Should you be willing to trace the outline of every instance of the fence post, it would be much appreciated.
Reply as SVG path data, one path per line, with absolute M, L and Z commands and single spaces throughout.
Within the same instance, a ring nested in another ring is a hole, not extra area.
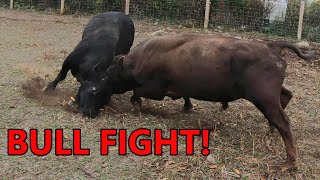
M 14 2 L 12 1 L 14 0 L 10 0 L 10 9 L 13 9 Z
M 128 15 L 129 15 L 129 14 L 130 0 L 126 0 L 125 7 L 125 14 Z
M 300 9 L 299 17 L 298 30 L 297 36 L 298 40 L 301 40 L 302 31 L 303 25 L 302 27 L 303 23 L 303 18 L 304 12 L 305 0 L 301 0 Z
M 61 5 L 60 14 L 63 14 L 64 13 L 65 1 L 66 0 L 61 0 Z
M 208 27 L 209 20 L 210 6 L 210 2 L 211 4 L 210 0 L 206 0 L 205 16 L 204 23 L 204 29 L 207 29 Z

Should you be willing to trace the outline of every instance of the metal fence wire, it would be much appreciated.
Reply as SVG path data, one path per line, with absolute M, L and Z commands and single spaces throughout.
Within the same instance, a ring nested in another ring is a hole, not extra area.
M 147 18 L 156 21 L 165 21 L 171 23 L 182 25 L 188 27 L 199 27 L 203 26 L 203 22 L 205 13 L 206 0 L 197 0 L 199 1 L 191 0 L 130 0 L 130 15 L 134 17 L 139 19 L 143 19 Z
M 125 5 L 125 1 L 121 0 L 75 0 L 67 0 L 66 2 L 65 9 L 67 13 L 87 13 L 92 14 L 101 12 L 116 11 L 124 11 Z
M 231 31 L 257 32 L 272 35 L 296 38 L 297 36 L 299 24 L 299 16 L 301 8 L 301 0 L 210 0 L 210 13 L 208 18 L 209 22 L 208 26 L 211 30 L 224 32 Z M 65 0 L 64 13 L 71 14 L 92 14 L 109 11 L 125 11 L 126 2 L 129 2 L 130 15 L 134 18 L 139 19 L 147 19 L 157 22 L 161 21 L 189 27 L 203 27 L 205 16 L 206 4 L 206 0 L 132 0 L 128 1 L 124 0 Z M 320 42 L 320 0 L 306 0 L 304 7 L 302 32 L 301 37 L 311 42 Z M 60 11 L 61 0 L 14 0 L 14 8 L 21 9 L 28 9 Z M 0 0 L 0 5 L 9 8 L 10 0 Z
M 17 9 L 28 10 L 26 9 L 37 10 L 47 10 L 56 9 L 60 8 L 60 0 L 14 0 L 14 8 Z M 0 0 L 0 4 L 5 1 L 6 7 L 10 7 L 10 0 Z
M 0 0 L 0 7 L 8 8 L 7 7 L 9 8 L 10 4 L 10 0 Z

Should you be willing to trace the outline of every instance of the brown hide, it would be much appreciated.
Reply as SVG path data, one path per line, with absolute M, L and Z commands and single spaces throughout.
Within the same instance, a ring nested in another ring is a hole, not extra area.
M 240 40 L 228 37 L 209 35 L 202 35 L 189 34 L 183 35 L 160 37 L 143 42 L 132 50 L 127 56 L 119 57 L 115 61 L 113 66 L 119 65 L 122 72 L 114 73 L 109 73 L 108 77 L 121 76 L 120 81 L 114 83 L 122 85 L 129 84 L 125 91 L 132 90 L 134 91 L 131 101 L 134 106 L 138 104 L 141 109 L 141 97 L 157 100 L 162 100 L 166 95 L 173 99 L 182 98 L 192 98 L 200 100 L 222 102 L 225 109 L 228 102 L 243 98 L 253 103 L 264 115 L 267 119 L 272 130 L 275 127 L 280 133 L 286 146 L 287 160 L 282 169 L 295 168 L 297 160 L 296 151 L 290 127 L 289 119 L 283 109 L 286 107 L 292 97 L 292 93 L 281 85 L 284 81 L 286 66 L 286 61 L 281 57 L 280 53 L 283 48 L 288 48 L 292 50 L 300 57 L 308 60 L 310 56 L 303 54 L 294 46 L 286 42 L 273 42 L 267 43 L 245 40 Z
M 140 84 L 144 84 L 153 81 L 161 81 L 156 88 L 161 89 L 164 96 L 169 96 L 174 98 L 181 97 L 190 97 L 201 100 L 227 102 L 246 97 L 250 94 L 248 87 L 249 85 L 253 86 L 257 80 L 257 75 L 261 76 L 259 79 L 266 82 L 272 75 L 273 83 L 280 87 L 283 81 L 286 64 L 279 54 L 273 53 L 267 45 L 257 42 L 240 40 L 228 37 L 219 36 L 197 35 L 183 35 L 181 36 L 171 36 L 158 38 L 147 41 L 134 48 L 123 61 L 125 70 L 130 72 L 136 81 Z M 152 93 L 148 98 L 152 99 Z M 156 92 L 157 96 L 160 92 Z

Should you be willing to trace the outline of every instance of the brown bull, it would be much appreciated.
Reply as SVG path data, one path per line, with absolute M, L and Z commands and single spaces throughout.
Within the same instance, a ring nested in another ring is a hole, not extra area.
M 276 127 L 280 133 L 285 143 L 287 155 L 287 159 L 282 169 L 296 168 L 297 153 L 290 127 L 289 119 L 284 110 L 292 97 L 292 93 L 282 86 L 285 77 L 286 61 L 282 58 L 280 53 L 283 48 L 288 48 L 292 50 L 300 57 L 304 59 L 309 59 L 312 54 L 306 55 L 301 53 L 295 46 L 283 41 L 266 43 L 244 40 L 240 40 L 229 37 L 189 34 L 184 35 L 161 37 L 146 41 L 137 46 L 126 56 L 121 56 L 117 57 L 107 71 L 106 74 L 107 81 L 113 89 L 113 93 L 123 93 L 132 89 L 134 93 L 130 100 L 134 106 L 141 108 L 141 97 L 156 100 L 162 100 L 166 95 L 174 99 L 183 98 L 188 99 L 189 97 L 199 100 L 221 102 L 226 106 L 228 102 L 243 98 L 253 103 L 264 115 L 267 119 L 271 127 Z

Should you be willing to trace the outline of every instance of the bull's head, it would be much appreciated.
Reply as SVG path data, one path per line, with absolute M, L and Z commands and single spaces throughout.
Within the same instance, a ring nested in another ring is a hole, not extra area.
M 99 113 L 100 109 L 106 104 L 109 103 L 110 99 L 113 94 L 113 90 L 116 88 L 118 83 L 121 82 L 121 75 L 123 67 L 123 60 L 124 56 L 116 56 L 111 65 L 107 69 L 102 65 L 100 61 L 95 65 L 90 73 L 90 80 L 84 80 L 80 81 L 81 85 L 78 92 L 76 100 L 78 104 L 84 115 L 91 118 L 95 118 Z
M 87 80 L 80 80 L 80 84 L 81 84 L 77 95 L 76 102 L 78 103 L 79 107 L 85 116 L 92 118 L 94 118 L 98 115 L 100 110 L 105 104 L 109 103 L 111 95 L 112 95 L 112 90 L 106 86 L 105 87 L 106 82 L 106 78 L 104 76 L 103 67 L 101 63 L 101 61 L 100 61 L 95 65 L 94 65 L 92 69 L 89 73 L 90 78 Z

